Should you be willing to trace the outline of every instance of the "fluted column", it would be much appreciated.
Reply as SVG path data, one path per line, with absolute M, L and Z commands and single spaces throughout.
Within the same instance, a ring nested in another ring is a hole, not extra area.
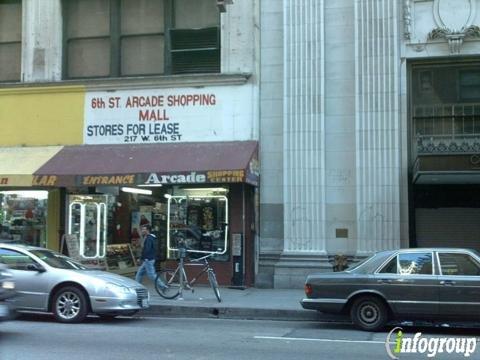
M 356 0 L 355 7 L 356 35 L 356 150 L 357 176 L 357 220 L 358 224 L 357 255 L 364 255 L 383 249 L 396 248 L 400 246 L 400 177 L 401 165 L 400 138 L 401 134 L 399 70 L 400 66 L 399 43 L 400 39 L 399 28 L 399 0 Z
M 324 100 L 324 41 L 323 0 L 284 0 L 284 164 L 284 254 L 325 254 L 325 145 Z

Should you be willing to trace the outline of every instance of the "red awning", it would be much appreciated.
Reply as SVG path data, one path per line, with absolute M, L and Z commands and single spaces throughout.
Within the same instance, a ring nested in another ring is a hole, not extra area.
M 57 176 L 55 186 L 135 185 L 160 183 L 165 184 L 198 183 L 224 183 L 245 182 L 254 185 L 258 185 L 258 143 L 254 141 L 235 141 L 229 142 L 178 143 L 158 144 L 123 145 L 92 145 L 66 146 L 36 171 L 34 175 L 48 177 Z

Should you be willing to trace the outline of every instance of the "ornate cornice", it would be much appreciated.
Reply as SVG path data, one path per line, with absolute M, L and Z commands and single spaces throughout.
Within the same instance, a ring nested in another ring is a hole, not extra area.
M 480 27 L 476 25 L 472 25 L 467 27 L 463 27 L 459 30 L 454 30 L 446 28 L 436 28 L 431 31 L 428 35 L 428 40 L 433 40 L 443 38 L 445 38 L 448 42 L 451 54 L 458 54 L 465 38 L 480 38 Z

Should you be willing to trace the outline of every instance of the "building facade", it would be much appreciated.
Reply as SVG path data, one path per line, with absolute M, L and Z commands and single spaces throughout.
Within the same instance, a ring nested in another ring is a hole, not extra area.
M 0 182 L 2 231 L 12 238 L 78 255 L 84 261 L 122 273 L 134 271 L 136 253 L 141 245 L 137 227 L 146 222 L 153 225 L 162 246 L 162 262 L 174 261 L 175 237 L 181 232 L 198 252 L 218 251 L 216 267 L 222 285 L 273 287 L 301 287 L 308 272 L 332 270 L 335 255 L 344 255 L 351 261 L 384 249 L 437 245 L 479 248 L 480 89 L 480 0 L 139 0 L 4 0 L 0 2 Z
M 363 257 L 376 251 L 404 247 L 431 246 L 465 246 L 480 249 L 478 180 L 479 162 L 479 95 L 480 13 L 478 0 L 283 0 L 266 0 L 261 2 L 261 148 L 262 180 L 260 189 L 261 233 L 258 286 L 290 287 L 301 286 L 308 272 L 331 270 L 334 256 L 341 254 L 351 259 Z
M 259 126 L 259 65 L 258 2 L 254 0 L 237 2 L 218 0 L 1 0 L 0 5 L 0 152 L 0 184 L 2 237 L 64 252 L 87 264 L 123 274 L 134 273 L 142 241 L 139 227 L 150 224 L 159 239 L 159 259 L 165 264 L 175 261 L 179 238 L 184 239 L 197 254 L 216 252 L 214 264 L 221 285 L 254 285 L 255 271 L 254 262 L 259 175 L 258 154 Z

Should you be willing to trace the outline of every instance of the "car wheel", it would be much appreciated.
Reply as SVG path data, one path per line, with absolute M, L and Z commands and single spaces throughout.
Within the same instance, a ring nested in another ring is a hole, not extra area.
M 388 321 L 388 311 L 383 301 L 378 298 L 371 296 L 365 296 L 357 299 L 354 302 L 350 313 L 352 322 L 358 327 L 363 330 L 370 331 L 376 331 L 382 329 Z
M 56 319 L 61 322 L 70 323 L 80 322 L 84 320 L 87 315 L 88 304 L 87 299 L 83 291 L 73 286 L 69 286 L 60 289 L 55 295 L 53 303 L 53 312 Z

